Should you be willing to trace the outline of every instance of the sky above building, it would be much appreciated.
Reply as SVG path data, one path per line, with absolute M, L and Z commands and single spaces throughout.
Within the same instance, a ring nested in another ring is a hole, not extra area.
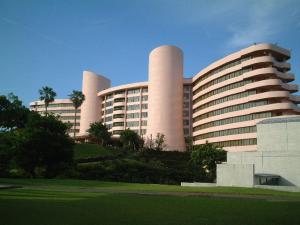
M 292 51 L 292 71 L 296 76 L 294 83 L 300 84 L 300 0 L 294 0 L 218 0 L 117 0 L 0 0 L 0 94 L 7 94 L 12 92 L 20 97 L 26 105 L 39 97 L 38 90 L 43 86 L 50 86 L 57 92 L 58 98 L 66 98 L 73 89 L 81 90 L 82 70 L 89 70 L 107 77 L 111 80 L 113 86 L 140 81 L 146 81 L 148 76 L 148 56 L 151 50 L 161 45 L 175 45 L 184 51 L 184 71 L 185 77 L 193 76 L 211 63 L 233 52 L 253 44 L 264 42 L 275 43 Z

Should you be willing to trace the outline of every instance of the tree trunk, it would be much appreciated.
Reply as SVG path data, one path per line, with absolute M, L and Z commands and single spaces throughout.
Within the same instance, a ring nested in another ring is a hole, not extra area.
M 47 116 L 48 115 L 47 110 L 48 107 L 45 103 L 45 115 Z
M 73 130 L 74 128 L 73 133 L 73 137 L 75 141 L 76 129 L 76 120 L 77 110 L 75 106 L 75 115 L 74 122 L 74 126 Z

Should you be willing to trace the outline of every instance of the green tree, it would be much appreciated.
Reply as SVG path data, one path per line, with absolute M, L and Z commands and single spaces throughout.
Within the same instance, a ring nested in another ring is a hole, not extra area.
M 160 151 L 164 149 L 166 147 L 165 142 L 165 135 L 161 133 L 157 133 L 156 137 L 154 141 L 155 147 L 156 150 Z
M 73 142 L 67 134 L 67 126 L 54 116 L 50 115 L 46 117 L 41 116 L 34 112 L 30 117 L 28 122 L 25 128 L 16 131 L 17 141 L 17 164 L 34 178 L 37 174 L 37 171 L 40 171 L 39 175 L 51 178 L 63 172 L 73 161 Z
M 89 129 L 88 130 L 89 135 L 92 140 L 96 140 L 97 143 L 103 146 L 107 145 L 110 141 L 111 135 L 106 126 L 100 122 L 95 122 L 91 124 Z
M 76 128 L 76 123 L 77 117 L 76 119 L 77 114 L 77 111 L 80 106 L 81 106 L 85 99 L 85 98 L 84 94 L 80 91 L 73 90 L 73 92 L 69 95 L 70 99 L 72 102 L 75 110 L 74 125 L 74 131 L 73 136 L 75 140 Z
M 0 132 L 0 177 L 6 176 L 9 174 L 9 170 L 11 166 L 12 161 L 14 156 L 14 150 L 15 142 L 13 132 Z
M 203 172 L 205 173 L 207 178 L 211 181 L 215 180 L 216 176 L 216 165 L 222 162 L 226 161 L 226 151 L 225 151 L 221 148 L 214 145 L 210 143 L 206 142 L 206 144 L 202 145 L 195 146 L 191 153 L 191 158 L 190 160 L 193 165 L 200 170 L 202 170 L 198 172 Z
M 23 106 L 21 101 L 18 99 L 19 98 L 11 93 L 7 96 L 1 95 L 0 98 L 0 130 L 10 130 L 23 127 L 25 126 L 30 110 Z
M 40 100 L 44 101 L 45 107 L 45 113 L 47 117 L 47 115 L 49 103 L 54 101 L 54 99 L 56 96 L 56 94 L 52 88 L 47 86 L 43 86 L 45 87 L 41 87 L 43 88 L 39 90 L 40 98 Z
M 135 132 L 129 129 L 126 129 L 120 133 L 120 141 L 122 144 L 124 148 L 132 150 L 138 150 L 141 146 L 142 148 L 143 140 L 136 132 Z
M 185 137 L 185 142 L 187 151 L 192 151 L 193 147 L 193 137 L 192 136 L 189 136 Z

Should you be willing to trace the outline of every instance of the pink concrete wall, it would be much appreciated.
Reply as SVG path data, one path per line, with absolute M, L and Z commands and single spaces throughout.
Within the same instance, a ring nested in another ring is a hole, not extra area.
M 110 80 L 102 76 L 101 76 L 89 71 L 84 71 L 83 74 L 82 91 L 85 96 L 85 100 L 82 105 L 81 108 L 80 131 L 81 136 L 82 135 L 86 134 L 87 129 L 89 129 L 91 123 L 98 121 L 101 119 L 101 98 L 97 96 L 98 92 L 108 88 L 110 87 Z
M 162 46 L 155 49 L 150 53 L 149 60 L 149 71 L 148 94 L 148 114 L 147 137 L 150 138 L 155 138 L 158 132 L 164 134 L 166 139 L 166 150 L 176 150 L 183 151 L 185 150 L 185 146 L 183 130 L 183 53 L 179 48 L 172 46 Z

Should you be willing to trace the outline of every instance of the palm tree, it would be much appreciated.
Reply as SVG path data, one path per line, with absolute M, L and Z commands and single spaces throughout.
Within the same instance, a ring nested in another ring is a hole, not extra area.
M 85 99 L 85 98 L 84 94 L 80 91 L 73 90 L 73 92 L 69 95 L 70 99 L 72 102 L 75 109 L 74 127 L 74 134 L 73 136 L 75 140 L 76 127 L 76 123 L 77 117 L 76 119 L 77 113 L 77 111 L 80 106 L 81 106 Z
M 108 133 L 108 128 L 103 124 L 100 122 L 95 122 L 90 124 L 90 128 L 88 130 L 89 135 L 92 139 L 98 141 L 96 142 L 102 146 L 103 146 L 107 145 L 110 141 L 111 137 L 111 133 L 109 131 Z
M 40 100 L 44 101 L 45 105 L 45 111 L 47 117 L 47 109 L 49 105 L 49 103 L 54 101 L 54 99 L 56 96 L 56 94 L 52 88 L 47 86 L 43 86 L 45 87 L 41 87 L 43 88 L 39 90 L 40 98 Z

